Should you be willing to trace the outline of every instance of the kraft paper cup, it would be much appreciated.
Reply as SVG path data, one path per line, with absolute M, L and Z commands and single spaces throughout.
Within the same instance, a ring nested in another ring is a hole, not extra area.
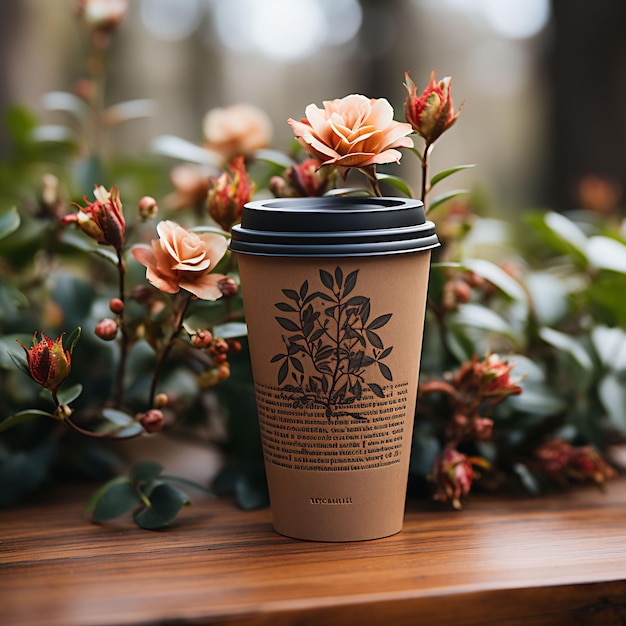
M 279 199 L 247 203 L 241 225 L 234 227 L 231 249 L 237 253 L 274 528 L 285 536 L 316 541 L 353 541 L 386 537 L 402 530 L 431 251 L 439 245 L 432 222 L 425 221 L 422 203 L 408 198 L 338 198 Z

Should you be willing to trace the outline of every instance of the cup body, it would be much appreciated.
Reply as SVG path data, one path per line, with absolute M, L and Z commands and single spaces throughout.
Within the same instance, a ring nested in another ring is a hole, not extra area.
M 337 255 L 299 255 L 290 249 L 288 255 L 240 253 L 238 258 L 258 412 L 275 531 L 294 538 L 322 541 L 352 541 L 386 537 L 402 529 L 417 389 L 431 248 L 438 244 L 431 242 L 399 253 L 392 252 L 355 254 L 355 248 L 332 244 L 327 252 Z M 327 246 L 321 230 L 305 237 L 308 247 L 314 239 Z M 238 240 L 230 246 L 237 252 Z

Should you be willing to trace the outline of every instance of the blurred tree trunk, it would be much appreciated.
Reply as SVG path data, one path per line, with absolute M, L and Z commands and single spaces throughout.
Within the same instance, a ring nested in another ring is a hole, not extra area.
M 597 175 L 617 183 L 626 191 L 626 1 L 619 0 L 552 0 L 553 20 L 552 44 L 548 54 L 548 69 L 549 91 L 552 95 L 551 110 L 551 163 L 547 194 L 552 207 L 559 210 L 577 209 L 577 186 L 582 177 Z
M 410 33 L 411 18 L 414 12 L 405 0 L 360 0 L 363 14 L 362 23 L 358 38 L 358 53 L 356 57 L 360 66 L 360 83 L 363 94 L 373 98 L 385 98 L 393 100 L 396 93 L 403 97 L 402 82 L 403 74 L 396 74 L 397 63 L 404 55 L 404 48 L 408 45 L 410 49 L 415 49 L 414 35 Z

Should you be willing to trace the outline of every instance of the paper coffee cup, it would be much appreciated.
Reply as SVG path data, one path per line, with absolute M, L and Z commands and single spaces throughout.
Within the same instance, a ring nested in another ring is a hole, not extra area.
M 279 533 L 295 538 L 323 541 L 355 541 L 394 535 L 402 529 L 419 368 L 431 249 L 439 245 L 432 223 L 425 220 L 420 201 L 396 198 L 341 198 L 277 199 L 246 204 L 241 225 L 234 227 L 231 249 L 237 253 L 274 528 Z

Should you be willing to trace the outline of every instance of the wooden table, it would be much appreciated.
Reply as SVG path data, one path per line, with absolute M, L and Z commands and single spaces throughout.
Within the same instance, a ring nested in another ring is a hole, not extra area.
M 236 625 L 402 625 L 595 624 L 606 626 L 626 624 L 626 481 L 611 482 L 605 495 L 590 487 L 540 499 L 518 499 L 475 496 L 462 513 L 444 512 L 427 502 L 409 503 L 404 531 L 393 537 L 370 542 L 333 544 L 303 542 L 282 537 L 272 532 L 269 510 L 242 513 L 229 500 L 195 500 L 170 529 L 158 532 L 141 531 L 128 522 L 100 526 L 89 524 L 81 515 L 88 491 L 74 487 L 55 487 L 35 504 L 0 512 L 0 623 L 4 626 L 42 625 L 49 626 L 177 625 L 226 623 Z

